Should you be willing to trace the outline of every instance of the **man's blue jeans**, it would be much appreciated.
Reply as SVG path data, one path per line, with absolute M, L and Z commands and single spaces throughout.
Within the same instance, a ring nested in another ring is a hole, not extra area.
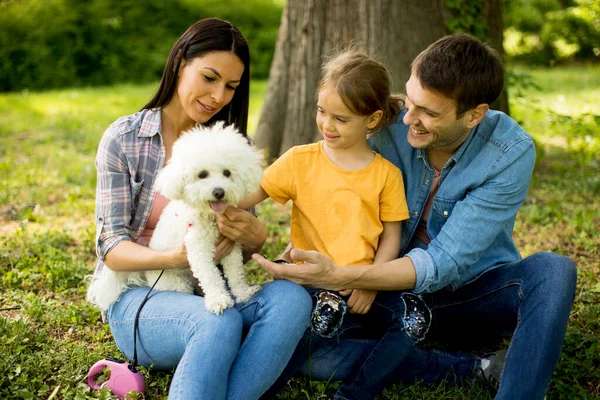
M 300 342 L 288 365 L 278 380 L 262 398 L 267 399 L 273 398 L 282 388 L 292 375 L 299 370 L 305 375 L 317 380 L 344 380 L 336 395 L 340 399 L 347 398 L 370 399 L 383 389 L 389 378 L 394 374 L 398 361 L 408 356 L 415 344 L 424 338 L 431 320 L 431 312 L 422 300 L 410 292 L 382 291 L 377 296 L 368 313 L 364 315 L 346 313 L 341 327 L 334 337 L 330 339 L 321 337 L 309 329 Z M 473 357 L 469 365 L 469 371 L 473 365 Z M 312 293 L 314 289 L 306 289 Z
M 204 297 L 175 292 L 153 291 L 140 314 L 138 329 L 137 345 L 139 364 L 161 370 L 175 370 L 169 391 L 169 399 L 257 399 L 263 394 L 282 372 L 308 324 L 312 304 L 310 297 L 302 287 L 288 281 L 277 281 L 268 283 L 246 303 L 238 304 L 219 315 L 208 312 L 204 306 Z M 109 307 L 108 318 L 112 333 L 118 346 L 129 359 L 133 358 L 133 333 L 135 316 L 139 305 L 150 288 L 134 288 L 122 294 L 120 300 Z
M 532 255 L 518 262 L 501 266 L 486 272 L 472 282 L 454 291 L 442 290 L 425 296 L 426 303 L 430 306 L 434 318 L 426 338 L 441 344 L 446 348 L 471 343 L 493 345 L 504 335 L 512 336 L 505 366 L 496 399 L 535 400 L 543 398 L 560 355 L 575 290 L 576 278 L 576 266 L 570 259 L 551 253 L 545 252 Z M 442 379 L 450 381 L 473 381 L 473 367 L 479 365 L 479 358 L 469 354 L 416 348 L 414 342 L 406 339 L 402 319 L 397 320 L 374 340 L 371 336 L 371 326 L 337 338 L 316 340 L 309 334 L 305 335 L 281 378 L 267 393 L 265 397 L 273 396 L 298 369 L 313 379 L 326 380 L 344 380 L 334 398 L 343 399 L 372 399 L 382 390 L 380 386 L 368 388 L 369 381 L 413 383 L 417 381 L 426 384 Z

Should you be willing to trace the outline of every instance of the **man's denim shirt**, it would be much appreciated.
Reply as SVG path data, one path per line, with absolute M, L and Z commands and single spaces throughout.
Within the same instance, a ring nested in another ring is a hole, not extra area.
M 429 194 L 435 172 L 428 160 L 426 150 L 414 149 L 407 141 L 408 126 L 403 123 L 402 119 L 406 111 L 402 111 L 397 121 L 379 132 L 370 141 L 371 147 L 400 168 L 403 174 L 410 216 L 402 225 L 402 243 L 400 255 L 407 255 L 412 261 L 416 270 L 416 283 L 414 291 L 418 293 L 433 292 L 445 287 L 452 290 L 475 279 L 484 272 L 504 264 L 517 261 L 521 258 L 512 238 L 516 215 L 526 196 L 531 179 L 536 157 L 533 140 L 516 122 L 502 112 L 489 111 L 479 125 L 472 129 L 468 137 L 442 169 L 439 188 L 434 198 L 427 226 L 428 232 L 432 240 L 428 246 L 417 246 L 411 242 Z

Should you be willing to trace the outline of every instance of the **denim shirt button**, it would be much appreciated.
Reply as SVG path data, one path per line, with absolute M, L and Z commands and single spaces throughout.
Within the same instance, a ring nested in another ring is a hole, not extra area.
M 427 180 L 429 179 L 425 180 L 425 184 L 428 185 L 429 184 L 429 180 Z
M 413 214 L 415 217 L 418 216 L 418 212 L 416 211 L 414 212 L 413 213 Z
M 447 217 L 448 215 L 448 211 L 444 211 L 443 214 L 443 215 Z

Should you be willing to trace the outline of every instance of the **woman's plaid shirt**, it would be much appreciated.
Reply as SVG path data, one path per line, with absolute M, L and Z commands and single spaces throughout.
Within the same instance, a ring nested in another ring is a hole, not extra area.
M 100 142 L 96 158 L 97 179 L 96 200 L 96 250 L 99 261 L 96 270 L 96 274 L 104 266 L 102 261 L 108 252 L 122 241 L 135 241 L 144 229 L 151 209 L 154 196 L 153 185 L 157 173 L 164 165 L 165 154 L 161 133 L 161 113 L 159 109 L 145 110 L 120 118 L 108 127 Z

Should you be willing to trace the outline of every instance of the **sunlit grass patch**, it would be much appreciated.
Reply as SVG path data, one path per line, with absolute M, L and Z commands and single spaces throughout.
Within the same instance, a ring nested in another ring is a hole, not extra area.
M 513 68 L 518 73 L 526 72 L 535 76 L 534 81 L 542 90 L 531 87 L 521 90 L 523 95 L 511 97 L 512 111 L 512 116 L 519 122 L 541 143 L 559 146 L 576 153 L 587 161 L 600 160 L 600 65 L 594 64 L 569 67 L 556 67 L 549 69 L 530 69 L 526 70 L 521 67 Z
M 536 140 L 538 148 L 538 160 L 529 193 L 524 205 L 520 211 L 515 234 L 522 250 L 525 255 L 544 249 L 558 252 L 579 260 L 579 268 L 592 268 L 598 272 L 600 256 L 600 202 L 596 201 L 600 192 L 600 67 L 596 66 L 558 67 L 550 69 L 529 69 L 540 89 L 530 86 L 512 100 L 512 115 Z

